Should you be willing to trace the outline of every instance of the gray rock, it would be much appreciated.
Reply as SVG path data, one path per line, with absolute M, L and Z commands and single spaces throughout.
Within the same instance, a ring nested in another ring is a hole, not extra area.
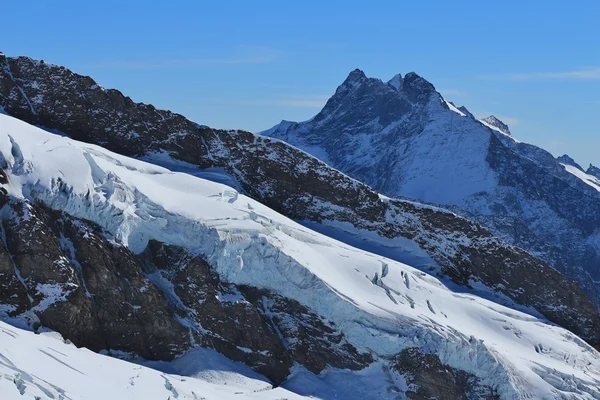
M 417 348 L 407 348 L 397 355 L 390 363 L 390 369 L 404 375 L 410 388 L 405 393 L 406 397 L 412 400 L 427 400 L 431 399 L 446 400 L 497 400 L 501 398 L 492 387 L 481 385 L 477 377 L 464 371 L 450 367 L 442 363 L 437 355 L 426 353 Z

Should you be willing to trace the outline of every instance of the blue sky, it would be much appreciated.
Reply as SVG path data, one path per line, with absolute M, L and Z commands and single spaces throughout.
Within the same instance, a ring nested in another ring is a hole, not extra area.
M 516 138 L 542 146 L 556 155 L 568 153 L 582 164 L 600 164 L 600 45 L 600 1 L 371 1 L 301 1 L 236 1 L 220 2 L 198 1 L 128 1 L 124 2 L 38 1 L 3 3 L 0 18 L 0 50 L 9 55 L 27 55 L 65 66 L 96 79 L 103 86 L 117 88 L 134 99 L 182 113 L 197 122 L 219 128 L 241 128 L 254 131 L 265 129 L 284 119 L 303 120 L 313 117 L 351 70 L 359 67 L 369 76 L 387 80 L 397 73 L 414 71 L 431 81 L 446 98 L 468 108 L 479 117 L 493 113 L 509 124 Z

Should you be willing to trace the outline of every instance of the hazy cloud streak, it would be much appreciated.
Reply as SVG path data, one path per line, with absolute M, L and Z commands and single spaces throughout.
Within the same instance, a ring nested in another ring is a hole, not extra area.
M 267 48 L 244 48 L 242 52 L 236 56 L 228 57 L 175 59 L 157 60 L 137 60 L 131 61 L 123 60 L 107 61 L 90 64 L 89 67 L 104 69 L 137 70 L 154 70 L 177 69 L 191 68 L 213 66 L 235 65 L 246 64 L 266 64 L 275 61 L 279 56 L 279 52 L 273 49 Z
M 228 106 L 244 106 L 277 107 L 317 108 L 323 108 L 330 96 L 326 95 L 287 95 L 289 96 L 284 96 L 268 98 L 245 99 L 233 98 L 200 98 L 195 100 L 201 103 L 225 105 Z
M 494 80 L 517 81 L 546 80 L 600 80 L 600 67 L 592 67 L 572 71 L 558 72 L 548 72 L 526 73 L 501 74 L 480 75 L 476 77 L 479 79 Z

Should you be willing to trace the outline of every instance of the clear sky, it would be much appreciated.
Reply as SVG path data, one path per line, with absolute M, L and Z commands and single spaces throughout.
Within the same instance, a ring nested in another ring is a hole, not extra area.
M 600 0 L 443 1 L 158 1 L 32 1 L 5 1 L 0 8 L 0 50 L 9 55 L 26 55 L 66 66 L 75 71 L 92 76 L 104 87 L 117 88 L 134 99 L 184 114 L 199 123 L 221 128 L 241 128 L 253 131 L 263 130 L 283 120 L 304 120 L 314 116 L 351 70 L 359 67 L 369 76 L 389 80 L 394 74 L 415 71 L 433 83 L 446 98 L 471 110 L 478 118 L 492 113 L 507 122 L 518 139 L 542 146 L 556 155 L 568 153 L 585 167 L 591 162 L 600 166 Z

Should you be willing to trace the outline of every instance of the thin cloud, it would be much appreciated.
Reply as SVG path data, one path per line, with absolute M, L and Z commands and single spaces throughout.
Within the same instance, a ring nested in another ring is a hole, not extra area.
M 286 96 L 267 98 L 245 99 L 233 98 L 209 98 L 195 99 L 199 102 L 209 104 L 215 104 L 231 106 L 249 106 L 272 107 L 286 107 L 309 108 L 322 108 L 326 103 L 330 96 L 326 95 L 290 95 Z
M 329 96 L 325 95 L 315 95 L 313 96 L 290 96 L 289 98 L 285 98 L 269 100 L 260 100 L 256 103 L 262 105 L 275 106 L 291 107 L 308 108 L 322 108 L 328 100 Z
M 547 72 L 525 73 L 498 74 L 484 75 L 477 76 L 478 79 L 494 80 L 517 81 L 546 80 L 600 80 L 600 67 L 591 67 L 571 71 L 559 72 Z
M 445 89 L 441 88 L 443 89 L 438 89 L 438 92 L 442 93 L 445 96 L 466 96 L 467 94 L 463 91 L 455 89 Z
M 520 119 L 512 117 L 504 116 L 499 116 L 498 119 L 502 121 L 506 124 L 510 126 L 514 126 L 519 124 L 520 123 Z
M 119 60 L 107 61 L 90 64 L 89 67 L 104 69 L 135 70 L 154 70 L 177 69 L 194 68 L 212 66 L 239 65 L 244 64 L 266 64 L 275 61 L 279 56 L 279 52 L 273 49 L 260 47 L 258 48 L 244 48 L 235 55 L 230 57 L 169 59 L 163 60 Z

